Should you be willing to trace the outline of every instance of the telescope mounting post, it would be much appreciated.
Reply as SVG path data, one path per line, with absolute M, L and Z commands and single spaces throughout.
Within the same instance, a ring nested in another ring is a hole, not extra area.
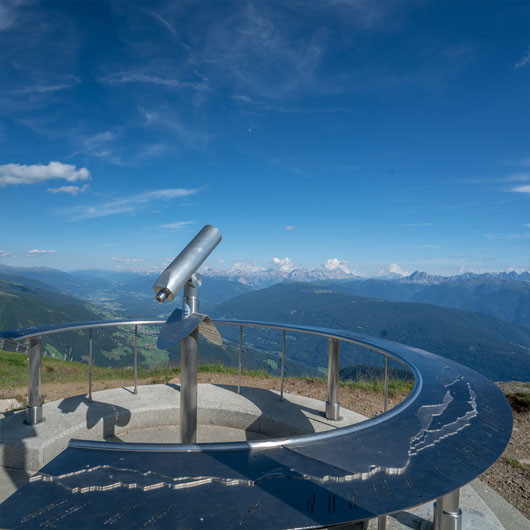
M 197 425 L 197 399 L 198 377 L 198 344 L 199 332 L 197 327 L 192 333 L 182 340 L 181 347 L 181 376 L 180 399 L 180 439 L 181 443 L 196 443 Z M 202 282 L 201 274 L 194 273 L 185 285 L 183 295 L 182 318 L 184 320 L 194 313 L 199 313 L 199 288 Z

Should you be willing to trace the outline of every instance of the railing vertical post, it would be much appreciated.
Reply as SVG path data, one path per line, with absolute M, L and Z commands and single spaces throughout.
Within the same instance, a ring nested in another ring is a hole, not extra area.
M 386 412 L 388 409 L 388 403 L 389 381 L 389 356 L 385 354 L 385 364 L 384 385 L 384 411 Z
M 340 343 L 338 339 L 328 337 L 328 395 L 326 404 L 325 415 L 326 419 L 337 420 L 340 418 L 339 387 L 339 355 Z
M 193 332 L 181 341 L 181 375 L 180 398 L 180 438 L 182 443 L 188 444 L 196 442 L 197 430 L 197 402 L 198 380 L 198 346 L 199 336 L 198 327 Z M 191 314 L 199 312 L 199 297 L 200 275 L 194 275 L 188 281 L 184 287 L 183 300 L 183 319 L 188 318 Z
M 137 343 L 138 325 L 135 325 L 134 330 L 134 394 L 138 394 L 137 385 Z
M 89 330 L 89 382 L 88 401 L 92 403 L 92 373 L 93 351 L 93 330 L 91 327 Z
M 281 371 L 281 384 L 280 399 L 283 400 L 284 388 L 284 381 L 285 359 L 285 346 L 286 332 L 284 328 L 282 335 L 282 350 Z
M 239 329 L 240 333 L 239 334 L 239 347 L 238 368 L 238 389 L 237 391 L 239 395 L 241 393 L 241 389 L 242 367 L 242 327 L 240 324 Z
M 386 524 L 387 522 L 387 517 L 385 516 L 381 516 L 377 518 L 377 530 L 386 530 L 387 526 Z
M 29 364 L 28 381 L 28 404 L 26 411 L 25 422 L 31 425 L 33 425 L 42 421 L 41 383 L 41 337 L 30 338 Z
M 460 490 L 456 489 L 448 494 L 438 498 L 434 504 L 434 530 L 461 530 L 462 526 L 462 512 L 459 507 L 460 497 Z

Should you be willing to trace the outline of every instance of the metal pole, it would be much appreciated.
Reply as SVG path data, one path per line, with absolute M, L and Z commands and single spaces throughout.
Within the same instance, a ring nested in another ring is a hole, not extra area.
M 181 375 L 180 398 L 180 435 L 181 443 L 195 443 L 197 430 L 197 398 L 198 376 L 198 342 L 199 334 L 197 328 L 187 337 L 182 340 L 181 351 Z M 193 313 L 199 312 L 199 300 L 198 291 L 200 284 L 200 275 L 193 275 L 188 281 L 184 288 L 183 301 L 183 319 L 187 318 Z
M 138 325 L 135 325 L 134 330 L 134 394 L 138 394 L 137 385 L 137 339 Z
M 92 403 L 92 365 L 93 343 L 93 331 L 91 327 L 89 330 L 89 384 L 88 401 Z
M 286 332 L 287 331 L 283 330 L 282 339 L 282 351 L 281 372 L 281 386 L 280 399 L 283 400 L 284 388 L 284 380 L 285 358 L 285 346 Z
M 239 348 L 238 369 L 238 389 L 237 391 L 239 395 L 241 393 L 241 389 L 242 367 L 242 326 L 238 326 L 240 327 L 239 342 Z
M 457 489 L 448 494 L 438 498 L 434 505 L 434 530 L 462 530 L 462 512 L 459 507 L 460 491 L 461 490 Z
M 377 530 L 386 530 L 387 526 L 386 524 L 387 522 L 387 517 L 385 516 L 381 516 L 377 518 Z
M 340 416 L 339 389 L 339 347 L 340 343 L 338 339 L 332 338 L 328 338 L 328 394 L 325 412 L 325 418 L 333 420 L 338 420 Z
M 28 404 L 26 411 L 25 422 L 31 425 L 33 425 L 42 421 L 41 383 L 41 337 L 35 337 L 30 339 L 29 365 L 28 380 Z
M 384 385 L 385 383 L 384 392 L 384 411 L 388 411 L 388 398 L 389 376 L 389 359 L 388 355 L 385 355 L 385 374 Z

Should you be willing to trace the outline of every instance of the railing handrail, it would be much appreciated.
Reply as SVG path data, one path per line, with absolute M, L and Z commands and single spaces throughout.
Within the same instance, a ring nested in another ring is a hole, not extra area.
M 135 325 L 165 325 L 166 319 L 133 319 L 129 320 L 117 319 L 115 320 L 85 321 L 55 324 L 0 331 L 0 338 L 18 341 L 65 332 L 116 326 Z M 336 338 L 340 340 L 367 348 L 389 357 L 406 367 L 410 368 L 406 361 L 395 355 L 391 351 L 385 350 L 361 340 L 337 336 L 334 332 L 341 331 L 330 328 L 316 328 L 292 324 L 286 324 L 245 320 L 211 319 L 216 325 L 237 326 L 265 329 L 272 329 L 309 334 L 330 338 Z M 370 337 L 366 335 L 357 334 L 361 337 Z M 392 340 L 387 342 L 391 344 Z
M 0 338 L 9 339 L 19 341 L 63 332 L 105 327 L 129 325 L 150 325 L 163 324 L 167 321 L 164 319 L 133 319 L 129 320 L 119 319 L 109 320 L 86 321 L 52 324 L 41 326 L 36 326 L 11 330 L 0 331 Z

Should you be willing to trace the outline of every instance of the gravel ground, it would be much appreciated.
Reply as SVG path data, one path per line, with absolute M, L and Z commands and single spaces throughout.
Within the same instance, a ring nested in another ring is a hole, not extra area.
M 501 457 L 480 479 L 497 492 L 530 519 L 530 411 L 518 413 L 514 411 L 514 429 L 509 445 Z M 383 394 L 342 387 L 340 393 L 341 406 L 359 413 L 368 417 L 372 417 L 383 412 Z M 285 392 L 303 395 L 324 401 L 326 397 L 326 385 L 319 381 L 308 379 L 293 379 L 287 378 L 284 385 Z M 66 397 L 87 393 L 87 383 L 54 383 L 42 385 L 42 392 L 45 401 L 52 401 Z M 275 378 L 262 378 L 242 376 L 242 386 L 279 390 L 279 380 Z M 216 384 L 237 385 L 237 376 L 226 374 L 199 374 L 199 382 Z M 97 381 L 93 383 L 93 391 L 119 387 L 131 387 L 131 380 Z M 27 388 L 18 388 L 0 389 L 0 399 L 17 397 L 22 400 L 26 398 Z M 530 384 L 510 383 L 498 384 L 507 394 L 516 391 L 529 391 Z M 393 407 L 404 399 L 406 395 L 396 395 L 389 398 L 389 407 Z M 161 382 L 149 379 L 139 381 L 138 384 L 149 384 Z M 177 378 L 170 382 L 178 382 Z

